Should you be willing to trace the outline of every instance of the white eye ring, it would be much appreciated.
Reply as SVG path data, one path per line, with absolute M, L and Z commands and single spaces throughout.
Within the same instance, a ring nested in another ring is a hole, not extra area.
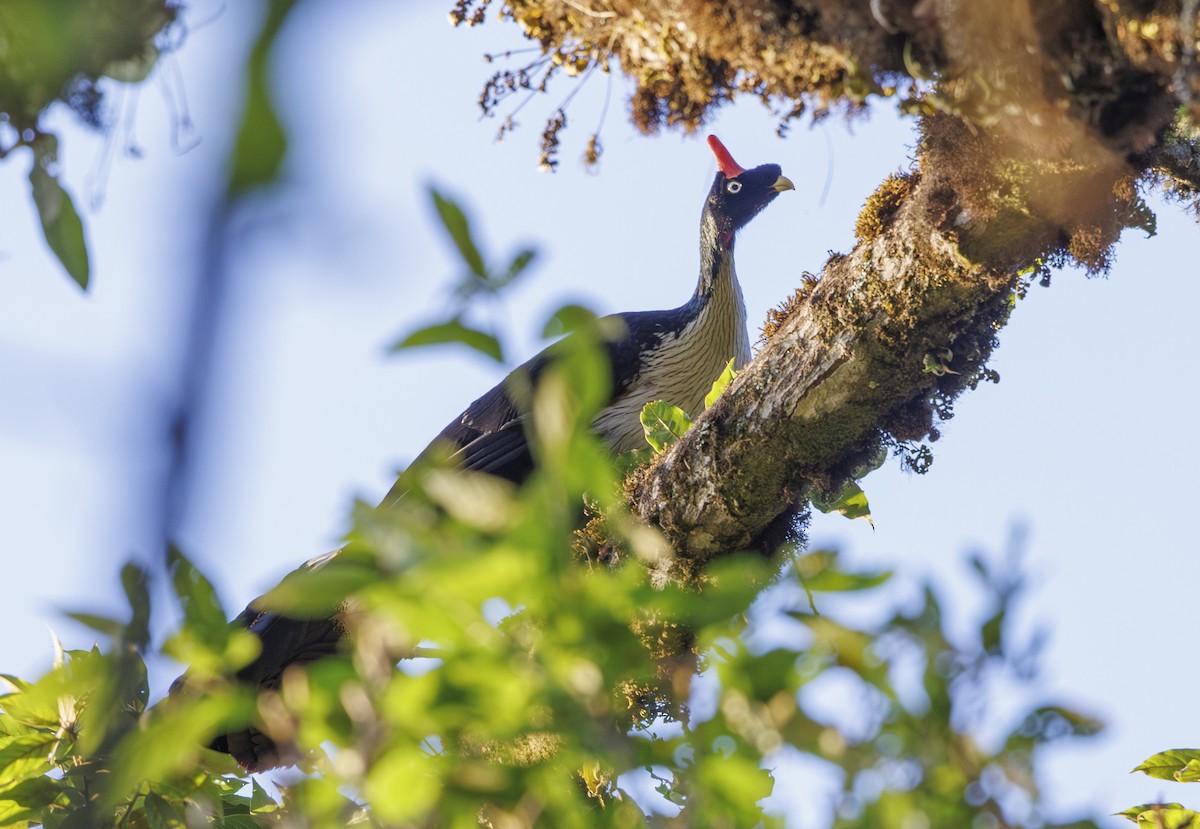
M 736 180 L 732 180 L 727 182 L 726 187 L 727 192 L 731 194 L 735 194 L 739 192 L 742 188 L 742 184 Z

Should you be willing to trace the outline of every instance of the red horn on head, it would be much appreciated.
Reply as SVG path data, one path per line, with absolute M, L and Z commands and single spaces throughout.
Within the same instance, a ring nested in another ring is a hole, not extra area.
M 746 171 L 733 158 L 727 149 L 715 135 L 708 135 L 707 142 L 717 160 L 719 170 L 728 178 L 734 178 Z

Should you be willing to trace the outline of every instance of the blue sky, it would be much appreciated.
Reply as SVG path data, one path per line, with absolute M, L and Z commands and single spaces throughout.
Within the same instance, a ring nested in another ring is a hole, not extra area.
M 452 30 L 440 4 L 308 3 L 286 29 L 275 69 L 292 144 L 283 185 L 234 219 L 230 294 L 179 541 L 207 570 L 233 612 L 301 561 L 337 546 L 353 498 L 379 499 L 398 470 L 462 407 L 497 380 L 504 369 L 455 350 L 385 355 L 399 334 L 444 312 L 456 264 L 428 209 L 427 184 L 435 183 L 467 204 L 486 250 L 500 257 L 527 243 L 539 247 L 539 263 L 501 304 L 482 313 L 502 329 L 512 363 L 532 353 L 545 316 L 566 301 L 581 301 L 602 312 L 675 306 L 691 294 L 697 266 L 696 223 L 716 164 L 699 137 L 637 135 L 625 122 L 624 85 L 614 79 L 598 173 L 585 172 L 578 159 L 604 104 L 607 81 L 597 74 L 572 102 L 559 173 L 537 173 L 537 139 L 544 116 L 570 90 L 565 85 L 521 111 L 521 130 L 495 144 L 496 120 L 480 120 L 475 98 L 491 69 L 479 55 L 518 45 L 514 28 L 492 21 L 477 30 Z M 1157 200 L 1159 236 L 1126 233 L 1108 279 L 1063 272 L 1019 304 L 992 363 L 1003 379 L 962 398 L 925 476 L 905 475 L 893 461 L 865 481 L 876 525 L 821 517 L 813 525 L 814 544 L 839 546 L 855 564 L 902 569 L 899 597 L 923 574 L 943 584 L 962 629 L 980 608 L 961 561 L 966 550 L 1002 553 L 1018 528 L 1034 590 L 1025 614 L 1053 632 L 1046 656 L 1048 692 L 1107 718 L 1108 736 L 1049 757 L 1054 803 L 1110 812 L 1158 797 L 1188 801 L 1189 791 L 1125 773 L 1148 754 L 1193 740 L 1190 693 L 1199 679 L 1190 624 L 1200 561 L 1189 518 L 1200 452 L 1190 433 L 1195 397 L 1196 224 Z M 162 418 L 175 387 L 181 320 L 236 109 L 253 7 L 208 0 L 189 9 L 189 37 L 140 94 L 114 92 L 109 101 L 122 104 L 112 163 L 104 170 L 104 137 L 82 132 L 61 112 L 65 180 L 82 208 L 98 194 L 103 203 L 86 211 L 93 261 L 94 290 L 81 296 L 46 253 L 27 199 L 28 156 L 18 153 L 0 168 L 0 447 L 0 526 L 6 531 L 8 584 L 22 587 L 1 606 L 0 670 L 29 676 L 49 665 L 52 627 L 73 648 L 91 644 L 88 634 L 62 620 L 58 609 L 113 609 L 120 561 L 154 557 L 155 524 L 146 511 L 162 489 L 166 444 Z M 797 125 L 780 141 L 769 112 L 748 100 L 722 110 L 710 126 L 744 166 L 776 161 L 799 188 L 779 198 L 742 236 L 737 258 L 752 327 L 832 251 L 849 250 L 858 207 L 886 173 L 908 166 L 912 125 L 882 106 L 867 120 Z M 180 81 L 194 125 L 181 152 L 173 144 Z M 120 152 L 135 140 L 141 160 Z

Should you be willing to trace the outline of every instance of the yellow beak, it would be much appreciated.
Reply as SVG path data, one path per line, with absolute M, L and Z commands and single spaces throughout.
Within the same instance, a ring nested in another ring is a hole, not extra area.
M 773 189 L 778 192 L 782 192 L 796 189 L 792 181 L 781 175 L 775 181 L 772 186 Z

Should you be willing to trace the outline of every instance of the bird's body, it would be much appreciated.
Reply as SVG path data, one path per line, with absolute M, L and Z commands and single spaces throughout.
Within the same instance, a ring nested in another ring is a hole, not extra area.
M 738 369 L 751 359 L 744 302 L 732 260 L 735 234 L 781 192 L 794 187 L 775 164 L 744 170 L 714 136 L 708 140 L 720 167 L 702 211 L 700 234 L 700 272 L 695 292 L 685 304 L 671 310 L 628 312 L 606 317 L 623 334 L 605 343 L 612 379 L 611 398 L 593 420 L 593 430 L 615 454 L 645 446 L 640 416 L 645 404 L 660 399 L 680 407 L 694 418 L 700 411 L 712 384 L 732 358 Z M 458 466 L 519 482 L 528 477 L 534 463 L 527 437 L 530 389 L 536 385 L 544 368 L 554 359 L 554 345 L 530 359 L 465 409 L 429 446 L 448 450 Z M 263 644 L 261 656 L 237 673 L 238 680 L 263 688 L 277 687 L 284 669 L 335 652 L 343 630 L 339 619 L 299 620 L 255 609 L 253 604 L 235 621 L 259 636 Z M 267 736 L 252 729 L 218 737 L 213 746 L 231 754 L 250 771 L 278 766 L 285 759 Z M 386 496 L 380 508 L 392 505 L 403 497 L 406 485 L 401 479 Z M 328 555 L 305 566 L 320 567 Z

